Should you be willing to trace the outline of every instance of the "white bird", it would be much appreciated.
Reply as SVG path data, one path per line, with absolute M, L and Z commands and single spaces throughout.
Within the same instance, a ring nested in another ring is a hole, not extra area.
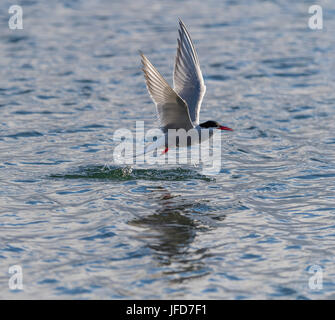
M 164 135 L 146 148 L 144 153 L 150 152 L 159 148 L 165 147 L 163 154 L 167 152 L 171 147 L 186 147 L 196 143 L 200 143 L 207 139 L 213 135 L 213 129 L 234 131 L 231 128 L 221 125 L 216 121 L 207 121 L 203 123 L 199 124 L 199 116 L 201 105 L 206 89 L 203 78 L 198 57 L 190 36 L 183 22 L 179 18 L 179 35 L 177 51 L 175 62 L 173 82 L 175 88 L 172 88 L 142 52 L 141 53 L 144 74 L 148 91 L 155 105 L 161 129 Z M 198 134 L 198 139 L 186 140 L 186 144 L 177 140 L 176 131 L 180 129 L 184 129 L 187 132 L 192 129 Z

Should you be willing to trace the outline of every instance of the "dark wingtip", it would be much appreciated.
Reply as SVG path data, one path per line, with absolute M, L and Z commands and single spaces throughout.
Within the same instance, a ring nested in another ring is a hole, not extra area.
M 180 17 L 178 17 L 180 27 L 184 27 L 185 25 Z

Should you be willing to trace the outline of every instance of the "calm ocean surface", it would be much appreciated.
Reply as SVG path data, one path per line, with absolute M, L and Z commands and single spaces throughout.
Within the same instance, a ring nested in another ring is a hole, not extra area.
M 324 30 L 314 31 L 308 28 L 308 8 L 314 1 L 165 1 L 69 1 L 3 0 L 0 5 L 0 298 L 107 299 L 335 299 L 335 5 L 328 1 L 316 1 L 323 6 Z M 201 115 L 202 120 L 215 119 L 236 130 L 224 137 L 221 170 L 216 176 L 203 176 L 197 167 L 160 167 L 133 166 L 132 171 L 113 163 L 114 132 L 122 127 L 134 130 L 136 121 L 145 120 L 146 129 L 156 128 L 155 108 L 146 91 L 138 51 L 142 50 L 171 84 L 179 16 L 187 25 L 197 49 L 207 88 Z M 20 4 L 23 9 L 23 30 L 8 30 L 10 4 Z M 8 268 L 14 265 L 22 266 L 24 290 L 10 290 Z M 322 269 L 322 288 L 313 291 L 309 285 L 313 264 Z M 101 170 L 106 162 L 111 167 Z

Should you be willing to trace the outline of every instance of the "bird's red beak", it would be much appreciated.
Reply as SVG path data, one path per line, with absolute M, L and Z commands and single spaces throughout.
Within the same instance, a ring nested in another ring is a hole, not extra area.
M 223 130 L 232 131 L 234 130 L 230 128 L 225 126 L 221 126 L 217 129 Z

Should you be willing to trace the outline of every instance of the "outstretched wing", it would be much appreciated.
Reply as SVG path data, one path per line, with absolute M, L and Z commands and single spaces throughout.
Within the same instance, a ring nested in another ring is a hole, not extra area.
M 181 98 L 185 100 L 188 106 L 191 119 L 195 125 L 199 125 L 199 116 L 202 100 L 206 90 L 197 54 L 189 34 L 183 22 L 179 19 L 179 35 L 177 53 L 175 61 L 174 76 L 174 89 Z
M 194 127 L 190 117 L 189 110 L 185 102 L 170 86 L 162 76 L 146 57 L 141 53 L 143 67 L 147 88 L 153 101 L 156 105 L 157 112 L 160 123 L 160 127 L 165 134 L 170 129 L 178 129 L 182 128 L 188 130 Z

